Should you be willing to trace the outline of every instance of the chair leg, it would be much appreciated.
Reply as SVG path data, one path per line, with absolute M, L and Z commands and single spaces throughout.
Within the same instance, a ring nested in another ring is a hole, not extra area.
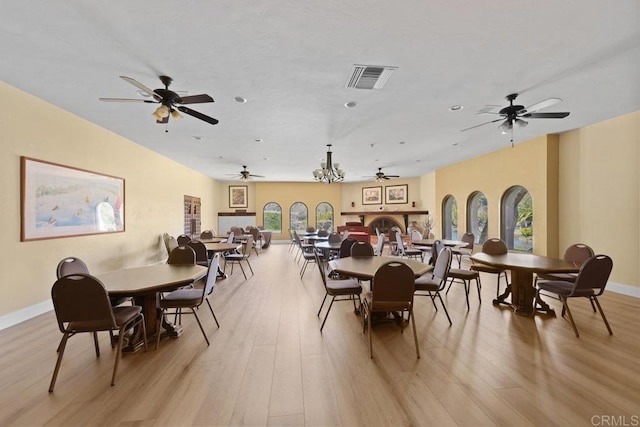
M 468 312 L 470 310 L 469 299 L 470 283 L 467 282 L 469 281 L 464 280 L 465 294 L 467 309 Z
M 240 267 L 242 272 L 245 279 L 246 281 L 247 277 L 241 262 L 238 262 L 238 264 Z M 232 265 L 232 273 L 233 271 L 233 264 L 235 264 L 235 261 Z
M 318 311 L 317 316 L 319 317 L 320 314 L 325 302 L 327 297 L 330 294 L 326 293 L 325 294 L 325 295 L 323 299 L 322 303 Z
M 603 320 L 607 328 L 610 335 L 614 335 L 611 328 L 602 309 L 600 304 L 599 301 L 596 296 L 592 296 L 594 297 L 589 299 L 596 302 L 596 304 Z
M 446 315 L 450 324 L 450 326 L 452 326 L 452 322 L 450 318 L 450 316 L 446 307 L 443 301 L 439 292 L 437 292 L 437 295 L 440 300 L 441 304 L 442 305 Z
M 218 328 L 220 327 L 220 326 L 213 310 L 209 300 L 207 299 L 209 298 L 205 298 L 206 301 L 213 316 L 214 320 L 215 321 Z
M 250 270 L 252 275 L 254 275 L 254 273 L 248 259 L 249 258 L 245 259 L 246 262 L 249 267 Z
M 100 356 L 100 352 L 98 340 L 97 332 L 94 331 L 93 334 L 94 346 L 95 344 L 96 357 L 98 357 Z
M 590 303 L 592 307 L 594 313 L 596 312 L 596 308 L 594 304 L 594 300 L 590 298 L 589 299 Z
M 372 328 L 371 321 L 372 313 L 370 308 L 367 309 L 368 315 L 368 320 L 367 318 L 368 326 L 368 334 L 369 342 L 370 354 L 370 358 L 373 358 L 372 349 L 372 333 L 371 335 Z
M 56 364 L 51 381 L 49 389 L 50 393 L 54 391 L 54 388 L 59 371 L 66 344 L 69 337 L 69 333 L 64 333 L 64 334 L 58 347 L 58 356 Z
M 479 273 L 478 276 L 475 280 L 476 282 L 477 291 L 478 293 L 479 303 L 481 303 L 481 285 L 479 277 Z
M 158 317 L 156 328 L 157 333 L 156 342 L 156 351 L 159 347 L 159 345 L 161 334 L 161 325 L 162 319 L 164 315 L 164 310 L 161 310 L 161 311 Z
M 116 348 L 116 357 L 113 371 L 112 375 L 111 386 L 115 386 L 115 379 L 120 359 L 121 355 L 125 332 L 128 328 L 127 329 L 128 324 L 124 324 L 119 331 L 119 335 L 118 344 Z
M 332 299 L 328 308 L 321 326 L 320 331 L 322 332 L 324 325 L 328 317 L 330 311 L 335 300 L 335 296 L 332 296 Z
M 209 347 L 210 343 L 206 334 L 206 333 L 194 308 L 191 308 L 193 314 L 202 332 L 206 342 Z
M 573 328 L 575 333 L 576 337 L 580 337 L 578 332 L 577 327 L 574 321 L 568 305 L 566 297 L 562 297 L 563 306 L 566 310 L 566 312 Z
M 412 307 L 409 311 L 409 315 L 411 318 L 412 325 L 414 338 L 416 349 L 417 358 L 420 359 L 420 355 L 416 329 L 414 316 L 412 316 Z

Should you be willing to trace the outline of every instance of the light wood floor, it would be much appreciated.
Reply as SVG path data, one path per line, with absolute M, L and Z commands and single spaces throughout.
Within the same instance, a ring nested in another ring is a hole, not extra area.
M 221 326 L 218 330 L 208 310 L 199 311 L 212 345 L 208 348 L 192 316 L 183 316 L 184 334 L 180 338 L 161 342 L 160 350 L 123 356 L 114 388 L 109 383 L 115 354 L 110 350 L 106 332 L 101 334 L 102 357 L 96 359 L 91 338 L 85 334 L 70 339 L 54 394 L 47 393 L 60 335 L 52 312 L 0 332 L 0 426 L 28 426 L 51 425 L 71 426 L 308 425 L 416 425 L 592 426 L 603 415 L 621 417 L 629 422 L 640 414 L 640 300 L 607 292 L 600 300 L 615 333 L 610 337 L 599 315 L 592 312 L 588 301 L 570 301 L 582 337 L 576 338 L 569 323 L 560 317 L 539 316 L 534 319 L 517 316 L 508 308 L 493 307 L 495 276 L 483 276 L 482 305 L 472 291 L 470 312 L 466 310 L 462 285 L 454 286 L 446 300 L 454 325 L 450 327 L 441 309 L 436 313 L 428 297 L 416 300 L 416 319 L 422 358 L 416 359 L 411 329 L 401 332 L 393 322 L 374 326 L 374 359 L 369 358 L 367 342 L 350 302 L 335 303 L 322 334 L 316 313 L 324 294 L 318 270 L 312 265 L 301 281 L 287 245 L 273 245 L 251 260 L 256 275 L 245 281 L 239 270 L 217 285 L 212 301 Z M 560 312 L 557 300 L 550 303 Z

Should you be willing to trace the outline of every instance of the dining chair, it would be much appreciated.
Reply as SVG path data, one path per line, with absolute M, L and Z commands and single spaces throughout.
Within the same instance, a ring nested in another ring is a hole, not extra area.
M 466 246 L 462 247 L 453 248 L 452 253 L 456 256 L 458 263 L 458 268 L 461 268 L 462 257 L 469 257 L 473 252 L 474 245 L 475 241 L 475 237 L 473 233 L 467 232 L 461 238 L 462 242 L 466 243 Z
M 59 262 L 56 268 L 56 275 L 57 279 L 74 274 L 91 274 L 85 262 L 76 257 L 66 257 Z M 109 298 L 111 306 L 115 307 L 133 299 L 130 297 L 120 297 L 110 296 Z M 111 345 L 113 348 L 115 344 L 111 329 L 109 332 L 111 340 Z
M 500 296 L 500 280 L 501 276 L 504 276 L 506 288 L 508 285 L 508 280 L 507 271 L 508 270 L 477 263 L 473 263 L 469 268 L 473 271 L 497 275 L 497 280 L 496 297 Z M 500 239 L 496 238 L 490 238 L 483 243 L 481 251 L 484 253 L 491 255 L 499 255 L 506 254 L 508 250 L 506 243 Z
M 156 339 L 156 350 L 159 346 L 161 325 L 162 319 L 168 310 L 175 309 L 175 314 L 188 314 L 190 313 L 182 310 L 188 308 L 195 318 L 198 324 L 208 346 L 210 345 L 209 340 L 195 309 L 200 307 L 206 300 L 218 329 L 219 324 L 208 298 L 214 290 L 219 264 L 219 255 L 215 254 L 212 258 L 203 288 L 195 288 L 177 289 L 165 295 L 159 302 L 159 307 L 162 312 L 158 317 L 156 330 L 158 331 Z
M 204 243 L 198 240 L 192 240 L 185 245 L 194 250 L 195 256 L 195 264 L 207 267 L 209 266 L 209 260 L 208 256 L 207 249 Z
M 100 352 L 97 337 L 97 331 L 118 331 L 118 340 L 115 361 L 110 385 L 115 385 L 115 379 L 122 351 L 123 342 L 126 332 L 139 325 L 142 325 L 142 334 L 145 350 L 147 349 L 146 332 L 141 306 L 132 305 L 128 306 L 112 307 L 108 293 L 103 284 L 96 278 L 88 274 L 76 273 L 61 277 L 52 286 L 51 295 L 58 326 L 63 335 L 59 347 L 58 356 L 48 392 L 53 392 L 68 339 L 72 336 L 79 333 L 93 333 L 96 357 L 100 357 Z
M 317 316 L 319 317 L 328 295 L 332 297 L 331 301 L 328 308 L 321 325 L 320 331 L 322 331 L 334 301 L 352 300 L 354 305 L 354 312 L 359 314 L 362 304 L 360 296 L 362 292 L 362 288 L 359 282 L 355 279 L 347 278 L 339 280 L 335 280 L 327 277 L 326 273 L 321 260 L 322 253 L 317 249 L 313 251 L 316 257 L 316 261 L 322 280 L 325 290 L 325 295 L 318 311 Z M 356 300 L 359 302 L 356 307 Z M 339 298 L 341 297 L 349 297 L 347 298 Z
M 228 253 L 224 254 L 224 258 L 225 262 L 224 265 L 223 272 L 226 272 L 226 267 L 228 263 L 231 263 L 231 275 L 233 272 L 234 264 L 238 264 L 240 267 L 244 277 L 247 279 L 245 271 L 242 265 L 242 261 L 246 263 L 250 270 L 252 275 L 254 275 L 251 265 L 249 261 L 250 253 L 251 248 L 253 244 L 253 236 L 250 235 L 242 244 L 240 253 L 236 252 Z
M 309 243 L 303 243 L 295 230 L 294 229 L 293 234 L 294 238 L 299 251 L 294 259 L 297 263 L 302 257 L 306 261 L 310 260 L 310 255 L 311 257 L 313 251 L 314 245 Z M 304 270 L 305 265 L 303 265 Z
M 176 239 L 179 246 L 185 246 L 188 242 L 192 240 L 191 237 L 185 234 L 181 234 Z
M 196 263 L 196 254 L 193 248 L 189 246 L 180 246 L 171 251 L 168 258 L 167 263 L 168 264 L 191 265 Z
M 308 226 L 306 229 L 306 232 L 311 233 L 316 232 L 316 228 L 312 226 Z
M 420 355 L 413 311 L 414 292 L 415 292 L 414 274 L 411 268 L 405 264 L 400 262 L 392 261 L 381 266 L 376 272 L 373 279 L 373 290 L 365 293 L 362 306 L 363 324 L 364 331 L 365 317 L 368 328 L 370 356 L 373 359 L 372 342 L 372 314 L 375 312 L 387 312 L 392 311 L 401 313 L 401 318 L 400 325 L 402 334 L 404 327 L 403 313 L 407 311 L 412 324 L 417 357 L 420 358 Z
M 319 230 L 318 231 L 318 237 L 325 237 L 329 236 L 329 231 L 325 229 L 321 229 Z
M 412 249 L 420 251 L 420 258 L 423 262 L 427 253 L 431 254 L 431 247 L 429 246 L 415 245 L 414 242 L 422 239 L 422 233 L 417 230 L 412 230 L 410 236 L 411 245 Z
M 431 275 L 427 274 L 415 279 L 415 296 L 429 296 L 437 312 L 438 310 L 437 306 L 434 298 L 438 297 L 451 326 L 452 322 L 445 304 L 440 294 L 445 288 L 449 274 L 452 257 L 452 252 L 450 248 L 442 247 L 437 257 L 434 268 Z
M 610 335 L 614 334 L 613 333 L 599 302 L 597 297 L 603 294 L 613 266 L 613 261 L 608 255 L 594 255 L 585 261 L 581 267 L 574 282 L 568 281 L 539 281 L 537 284 L 537 295 L 539 298 L 541 290 L 557 295 L 563 304 L 562 313 L 563 318 L 567 314 L 575 333 L 576 337 L 579 337 L 579 333 L 568 305 L 568 299 L 580 297 L 587 298 L 591 303 L 593 309 L 595 313 L 594 302 L 597 307 Z M 534 303 L 534 309 L 533 313 L 535 314 L 536 308 Z
M 362 241 L 356 241 L 351 247 L 351 252 L 350 256 L 355 257 L 361 257 L 374 256 L 374 249 L 370 243 Z
M 215 236 L 214 232 L 211 230 L 203 230 L 200 235 L 200 239 L 206 240 L 213 239 Z
M 261 234 L 259 229 L 256 227 L 250 226 L 249 231 L 253 237 L 253 244 L 251 249 L 253 249 L 257 257 L 258 255 L 259 257 L 259 253 L 257 249 L 258 243 L 259 242 L 260 247 L 261 247 L 263 243 L 262 234 Z
M 164 233 L 163 236 L 163 240 L 165 244 L 165 247 L 167 251 L 167 255 L 169 255 L 172 250 L 179 246 L 176 240 L 173 236 L 168 235 L 168 233 Z
M 569 246 L 564 252 L 563 259 L 568 262 L 573 263 L 578 269 L 588 259 L 594 256 L 594 252 L 592 248 L 585 244 L 577 243 Z M 547 280 L 575 282 L 577 278 L 577 273 L 538 273 L 536 276 L 536 284 L 538 280 Z
M 475 281 L 479 301 L 481 304 L 481 281 L 479 272 L 472 269 L 460 269 L 450 268 L 448 273 L 449 283 L 446 293 L 448 293 L 453 283 L 457 282 L 463 284 L 465 289 L 465 295 L 467 310 L 470 310 L 469 297 L 471 281 Z M 436 262 L 437 264 L 437 257 Z
M 343 258 L 351 256 L 351 248 L 358 240 L 354 238 L 350 237 L 345 238 L 347 239 L 342 240 L 338 256 L 339 258 Z
M 378 240 L 376 243 L 376 245 L 374 253 L 376 256 L 382 256 L 383 254 L 384 249 L 385 237 L 384 233 L 380 233 L 379 235 L 378 233 Z
M 422 259 L 423 252 L 421 250 L 413 248 L 406 248 L 401 234 L 396 232 L 396 242 L 397 254 L 401 257 L 413 258 L 418 259 L 418 258 Z

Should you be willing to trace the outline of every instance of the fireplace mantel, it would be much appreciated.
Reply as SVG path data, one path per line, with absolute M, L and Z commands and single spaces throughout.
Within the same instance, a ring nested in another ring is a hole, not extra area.
M 399 210 L 395 211 L 393 210 L 378 210 L 376 211 L 363 211 L 345 212 L 341 212 L 341 215 L 346 215 L 365 216 L 374 215 L 374 216 L 383 214 L 388 215 L 428 215 L 430 211 L 406 210 Z
M 404 220 L 405 226 L 405 230 L 407 229 L 409 222 L 409 215 L 428 215 L 430 211 L 406 210 L 379 210 L 377 211 L 363 211 L 345 212 L 341 212 L 341 215 L 348 215 L 359 216 L 361 223 L 364 224 L 366 215 L 367 216 L 396 215 L 402 215 Z

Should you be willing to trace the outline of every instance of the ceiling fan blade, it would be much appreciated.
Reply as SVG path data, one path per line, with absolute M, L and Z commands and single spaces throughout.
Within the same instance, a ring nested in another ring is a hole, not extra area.
M 157 103 L 156 101 L 140 99 L 117 98 L 116 98 L 99 98 L 99 100 L 106 102 L 130 102 L 141 103 L 139 102 L 146 103 Z
M 528 113 L 521 116 L 519 117 L 532 118 L 556 118 L 558 119 L 567 117 L 571 113 L 567 112 L 552 112 L 548 113 Z
M 493 123 L 504 120 L 504 117 L 501 117 L 501 118 L 487 122 L 477 125 L 464 129 L 461 130 L 461 133 L 462 132 L 475 128 L 488 124 Z
M 265 178 L 265 176 L 250 174 L 249 175 L 250 177 L 261 178 Z
M 124 80 L 138 88 L 156 99 L 162 99 L 162 97 L 151 89 L 134 79 L 126 76 L 120 76 L 120 78 Z
M 558 98 L 551 98 L 532 105 L 522 110 L 518 111 L 518 114 L 526 114 L 535 112 L 542 109 L 547 108 L 558 103 L 562 102 L 562 99 Z
M 199 94 L 201 95 L 196 95 L 180 97 L 179 103 L 182 104 L 186 104 L 205 103 L 214 102 L 213 98 L 210 96 L 206 94 Z
M 401 176 L 395 175 L 385 175 L 385 178 L 398 178 Z
M 216 119 L 211 117 L 183 106 L 177 106 L 176 108 L 180 111 L 184 113 L 192 116 L 204 121 L 213 125 L 214 125 L 220 122 Z

